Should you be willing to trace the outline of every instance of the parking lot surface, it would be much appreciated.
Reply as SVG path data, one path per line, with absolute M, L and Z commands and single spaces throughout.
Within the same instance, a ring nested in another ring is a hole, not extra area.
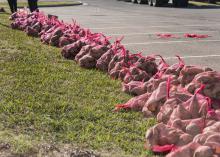
M 146 5 L 139 5 L 121 1 L 111 0 L 83 0 L 84 5 L 79 6 L 52 8 L 42 8 L 46 13 L 58 15 L 60 19 L 70 23 L 74 19 L 83 27 L 91 29 L 94 32 L 102 32 L 108 36 L 112 36 L 112 42 L 116 37 L 124 36 L 123 44 L 133 53 L 139 52 L 143 52 L 144 55 L 159 54 L 163 56 L 169 62 L 173 63 L 177 61 L 175 57 L 176 54 L 182 56 L 187 64 L 190 64 L 202 66 L 208 66 L 220 71 L 220 8 L 183 8 L 161 7 L 159 8 Z M 202 39 L 190 39 L 183 36 L 186 33 L 206 34 L 210 37 Z M 161 39 L 156 36 L 157 33 L 168 33 L 175 34 L 178 38 Z

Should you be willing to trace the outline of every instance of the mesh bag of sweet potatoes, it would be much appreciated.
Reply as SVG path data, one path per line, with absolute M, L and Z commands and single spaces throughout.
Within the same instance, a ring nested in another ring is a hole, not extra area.
M 167 157 L 177 157 L 182 156 L 186 157 L 213 156 L 219 156 L 220 142 L 218 137 L 220 136 L 218 128 L 219 127 L 220 113 L 219 97 L 218 97 L 220 88 L 218 86 L 220 79 L 220 73 L 206 67 L 190 66 L 185 65 L 182 59 L 178 57 L 179 63 L 169 66 L 162 58 L 158 67 L 158 71 L 148 82 L 133 81 L 123 86 L 123 91 L 134 91 L 138 89 L 144 92 L 136 92 L 138 96 L 131 99 L 126 103 L 116 105 L 115 110 L 126 109 L 130 109 L 142 111 L 146 117 L 155 116 L 157 117 L 158 124 L 148 130 L 146 134 L 146 141 L 145 148 L 151 150 L 157 154 L 168 154 Z

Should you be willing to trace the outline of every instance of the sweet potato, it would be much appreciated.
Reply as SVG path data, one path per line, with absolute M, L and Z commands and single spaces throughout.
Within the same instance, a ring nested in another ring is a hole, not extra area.
M 220 134 L 214 134 L 210 136 L 206 139 L 205 143 L 212 142 L 219 143 L 220 145 Z M 218 132 L 217 132 L 215 133 L 220 133 Z
M 80 67 L 87 68 L 88 69 L 95 68 L 96 63 L 96 59 L 89 55 L 87 55 L 83 56 L 83 57 L 79 59 L 79 63 Z
M 199 134 L 200 132 L 201 134 L 201 130 L 199 126 L 194 123 L 190 123 L 190 124 L 186 126 L 186 133 L 187 133 L 193 136 L 193 137 Z
M 214 154 L 212 149 L 208 146 L 199 146 L 195 151 L 193 157 L 213 157 L 213 153 Z
M 193 137 L 193 136 L 189 134 L 185 133 L 181 135 L 180 136 L 178 142 L 177 141 L 176 146 L 183 146 L 189 144 L 191 141 L 192 143 Z
M 178 149 L 177 149 L 166 156 L 167 157 L 193 157 L 195 151 L 200 145 L 200 144 L 193 142 L 192 142 L 188 144 Z
M 140 81 L 132 81 L 128 83 L 122 83 L 122 91 L 129 94 L 136 95 L 140 95 L 146 93 L 147 91 L 146 87 L 144 82 Z
M 81 58 L 85 55 L 88 54 L 89 54 L 89 53 L 92 48 L 92 46 L 90 45 L 86 45 L 82 47 L 80 51 L 75 57 L 76 62 L 78 62 L 80 59 Z
M 164 73 L 165 74 L 170 75 L 170 74 L 174 75 L 179 76 L 180 72 L 185 65 L 184 61 L 178 56 L 177 57 L 179 61 L 179 63 L 171 65 L 172 66 L 168 67 Z
M 206 132 L 199 134 L 194 137 L 193 141 L 198 143 L 202 145 L 205 144 L 206 141 L 208 137 L 212 136 L 212 135 L 216 134 L 216 132 L 210 131 L 206 131 Z
M 108 68 L 108 72 L 110 73 L 117 63 L 120 62 L 124 65 L 129 61 L 129 56 L 128 51 L 127 51 L 124 49 L 120 49 L 117 51 L 120 51 L 116 54 L 115 54 L 109 63 Z
M 163 83 L 160 83 L 158 87 L 152 94 L 144 106 L 143 111 L 144 113 L 144 108 L 146 108 L 151 111 L 153 112 L 157 112 L 161 109 L 160 108 L 164 103 L 166 99 L 167 93 L 167 86 L 166 82 L 161 82 Z
M 165 105 L 161 106 L 159 113 L 157 115 L 157 121 L 159 122 L 163 122 L 164 124 L 168 124 L 167 123 L 169 120 L 174 108 L 176 108 L 176 107 L 180 102 L 178 99 L 174 98 L 170 99 L 169 99 L 163 104 Z
M 184 134 L 183 132 L 177 129 L 173 128 L 161 123 L 159 123 L 152 128 L 147 131 L 146 134 L 145 139 L 146 137 L 146 144 L 148 148 L 152 148 L 155 145 L 159 145 L 161 146 L 169 144 L 174 144 L 174 145 L 178 143 L 180 139 L 180 136 Z
M 123 82 L 128 83 L 131 81 L 142 81 L 144 82 L 149 80 L 150 78 L 150 77 L 146 72 L 133 66 L 129 68 L 123 67 L 120 71 L 119 77 Z
M 143 107 L 145 103 L 149 97 L 151 95 L 148 93 L 147 93 L 131 98 L 127 103 L 123 104 L 120 104 L 116 105 L 116 106 L 115 110 L 117 111 L 121 109 L 130 109 L 138 111 L 142 110 Z
M 63 47 L 61 52 L 62 56 L 63 56 L 68 59 L 74 59 L 76 55 L 80 52 L 81 48 L 86 44 L 84 43 L 79 40 L 79 41 L 76 42 L 65 46 Z
M 203 72 L 196 75 L 192 82 L 194 84 L 194 88 L 198 88 L 199 83 L 200 84 L 204 84 L 205 86 L 204 91 L 203 89 L 202 94 L 204 94 L 204 95 L 214 99 L 220 99 L 220 73 L 215 71 L 206 71 L 208 72 Z M 189 91 L 192 92 L 192 88 L 191 88 L 187 90 L 191 90 Z
M 96 68 L 103 71 L 107 72 L 108 71 L 108 67 L 109 63 L 114 55 L 114 53 L 112 49 L 110 49 L 100 57 L 97 61 Z
M 209 131 L 214 132 L 220 132 L 220 122 L 218 122 L 214 123 L 214 124 L 210 126 L 205 128 L 204 131 L 205 132 L 211 132 Z
M 207 146 L 211 148 L 214 154 L 213 157 L 219 157 L 220 155 L 220 143 L 214 142 L 207 142 L 203 145 L 206 146 Z M 215 155 L 217 156 L 214 156 Z
M 94 47 L 90 50 L 92 51 L 89 51 L 89 55 L 96 59 L 97 60 L 105 53 L 108 51 L 108 47 L 102 45 L 98 45 Z
M 155 58 L 150 56 L 146 57 L 140 57 L 135 64 L 135 68 L 136 67 L 144 71 L 151 76 L 152 76 L 157 73 L 157 66 L 155 62 Z
M 205 118 L 198 118 L 196 119 L 190 119 L 184 120 L 178 119 L 170 120 L 168 124 L 169 125 L 175 128 L 177 128 L 193 136 L 197 135 L 194 133 L 201 133 L 206 126 L 207 128 L 210 124 L 212 125 L 213 123 L 210 123 L 214 120 L 209 120 Z
M 59 47 L 63 47 L 67 45 L 71 44 L 77 40 L 75 40 L 70 38 L 70 37 L 63 36 L 59 38 Z
M 179 104 L 173 111 L 170 117 L 170 122 L 174 121 L 176 119 L 186 120 L 187 119 L 191 119 L 192 117 L 191 113 L 187 110 L 186 110 L 182 104 Z
M 38 31 L 29 26 L 27 28 L 26 26 L 25 32 L 26 32 L 28 36 L 38 37 L 38 33 L 40 33 Z
M 118 79 L 119 77 L 120 72 L 124 66 L 124 63 L 122 62 L 117 62 L 114 66 L 113 70 L 112 68 L 110 72 L 109 70 L 109 73 L 110 77 L 114 79 Z
M 195 66 L 184 66 L 182 70 L 180 71 L 180 75 L 178 79 L 179 79 L 180 82 L 183 87 L 188 84 L 194 79 L 195 75 L 196 75 L 205 71 L 205 70 L 206 69 Z

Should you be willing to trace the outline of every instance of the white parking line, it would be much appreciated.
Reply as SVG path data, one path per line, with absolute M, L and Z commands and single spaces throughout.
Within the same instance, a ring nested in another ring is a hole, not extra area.
M 216 24 L 205 24 L 191 25 L 169 25 L 159 26 L 161 25 L 157 26 L 149 26 L 152 27 L 157 28 L 161 28 L 166 27 L 164 28 L 169 27 L 174 27 L 178 26 L 189 27 L 198 27 L 211 26 L 219 26 L 220 24 L 218 23 Z
M 150 27 L 161 28 L 165 27 L 163 28 L 171 27 L 175 27 L 179 26 L 184 27 L 197 27 L 212 26 L 219 26 L 220 24 L 208 24 L 204 25 L 165 25 L 151 26 L 142 26 L 128 27 L 120 26 L 122 27 L 106 27 L 94 28 L 90 28 L 94 30 L 109 29 L 132 29 L 145 28 Z
M 182 56 L 180 57 L 186 59 L 189 58 L 205 58 L 216 57 L 220 57 L 220 55 L 203 55 L 201 56 Z M 176 57 L 163 57 L 163 58 L 168 60 L 171 59 L 176 59 Z M 159 58 L 158 57 L 158 59 L 159 59 Z
M 110 23 L 114 22 L 112 23 L 125 24 L 131 24 L 129 23 L 125 23 L 128 21 L 124 21 L 118 20 L 120 21 L 114 21 L 114 19 L 113 19 L 110 21 L 106 21 L 106 19 L 96 19 L 96 21 L 103 23 Z M 148 20 L 149 25 L 151 23 L 168 23 L 171 21 L 162 21 Z M 84 19 L 87 21 L 88 23 L 88 19 Z M 89 17 L 90 19 L 92 18 L 90 17 Z
M 163 41 L 159 42 L 161 41 L 151 42 L 136 43 L 124 43 L 122 44 L 126 46 L 133 45 L 143 45 L 158 44 L 165 44 L 180 43 L 185 43 L 200 42 L 220 42 L 220 40 L 184 40 L 180 41 Z
M 142 33 L 127 33 L 119 34 L 121 33 L 116 34 L 118 33 L 113 34 L 109 34 L 107 35 L 114 36 L 122 36 L 122 35 L 126 36 L 141 35 L 148 35 L 160 33 L 164 34 L 167 33 L 177 34 L 190 33 L 202 33 L 215 32 L 219 32 L 217 31 L 193 31 L 189 32 L 156 32 Z

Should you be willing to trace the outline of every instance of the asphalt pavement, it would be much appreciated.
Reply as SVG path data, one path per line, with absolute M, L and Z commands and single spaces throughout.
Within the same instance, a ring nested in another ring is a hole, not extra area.
M 120 36 L 124 36 L 123 44 L 125 44 L 127 49 L 129 49 L 132 53 L 141 52 L 146 55 L 155 54 L 159 54 L 165 57 L 168 62 L 176 62 L 175 54 L 182 56 L 185 60 L 186 64 L 190 64 L 202 66 L 208 66 L 220 71 L 220 8 L 183 8 L 161 7 L 151 7 L 147 5 L 141 5 L 115 0 L 81 0 L 85 5 L 68 7 L 50 8 L 42 8 L 46 13 L 58 15 L 60 19 L 70 23 L 74 18 L 82 27 L 89 28 L 95 32 L 103 32 L 108 36 L 112 36 L 112 40 Z M 184 38 L 183 33 L 189 33 L 206 34 L 210 36 L 210 37 L 203 39 L 192 39 Z M 175 34 L 179 38 L 161 39 L 156 36 L 157 33 L 170 33 Z

